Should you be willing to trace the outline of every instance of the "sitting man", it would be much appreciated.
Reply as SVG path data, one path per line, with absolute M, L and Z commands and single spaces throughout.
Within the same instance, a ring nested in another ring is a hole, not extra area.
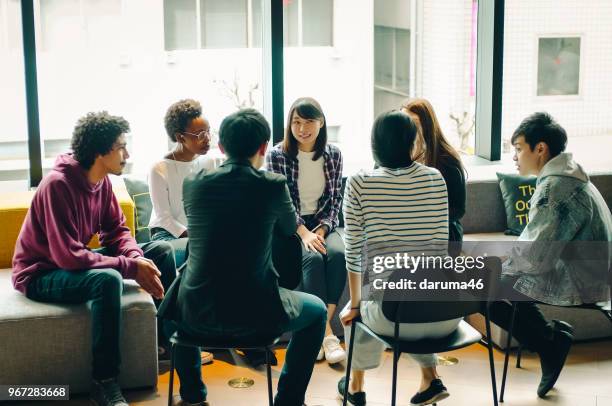
M 574 161 L 570 153 L 564 153 L 567 141 L 566 131 L 548 113 L 536 113 L 524 119 L 514 133 L 511 140 L 515 150 L 514 160 L 521 175 L 533 174 L 538 176 L 536 188 L 530 202 L 529 220 L 510 256 L 503 265 L 502 284 L 511 299 L 517 301 L 518 309 L 512 335 L 525 347 L 539 354 L 542 370 L 542 377 L 536 394 L 542 398 L 554 385 L 563 367 L 573 339 L 573 328 L 567 323 L 560 321 L 547 322 L 534 300 L 552 305 L 565 306 L 588 304 L 610 300 L 608 283 L 611 254 L 608 245 L 612 238 L 612 217 L 604 199 L 579 164 Z M 491 320 L 500 326 L 508 330 L 512 313 L 510 304 L 506 302 L 495 302 L 491 309 Z M 601 243 L 596 246 L 604 248 L 595 255 L 602 260 L 594 261 L 592 250 L 576 250 L 576 245 L 585 246 L 584 241 Z
M 91 300 L 93 376 L 91 397 L 100 406 L 120 406 L 127 405 L 117 382 L 120 366 L 121 299 L 124 279 L 133 279 L 159 302 L 175 277 L 176 271 L 172 247 L 166 242 L 153 242 L 139 247 L 125 224 L 125 218 L 114 194 L 108 174 L 121 175 L 129 155 L 126 148 L 125 133 L 129 132 L 129 124 L 122 118 L 103 113 L 90 113 L 79 120 L 73 132 L 72 143 L 73 153 L 58 156 L 54 169 L 41 182 L 33 198 L 32 203 L 21 230 L 15 247 L 12 281 L 16 289 L 35 301 L 57 303 L 84 303 Z M 87 245 L 95 233 L 99 233 L 102 250 L 89 250 Z
M 324 303 L 314 295 L 290 291 L 278 285 L 279 276 L 272 262 L 272 240 L 275 227 L 288 237 L 296 232 L 297 224 L 286 181 L 283 176 L 257 170 L 262 166 L 270 136 L 270 129 L 264 117 L 255 110 L 247 109 L 236 112 L 224 119 L 220 127 L 219 146 L 228 158 L 218 169 L 201 171 L 185 179 L 183 193 L 189 236 L 189 255 L 172 312 L 180 333 L 194 336 L 271 337 L 290 330 L 293 335 L 288 347 L 275 401 L 276 406 L 301 406 L 323 338 L 327 313 Z M 181 404 L 206 405 L 207 390 L 202 380 L 199 358 L 199 349 L 180 346 L 175 348 L 176 367 L 180 380 Z

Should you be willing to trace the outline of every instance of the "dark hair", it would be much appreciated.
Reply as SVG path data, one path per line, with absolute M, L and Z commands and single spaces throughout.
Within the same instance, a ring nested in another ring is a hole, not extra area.
M 552 116 L 545 112 L 536 112 L 524 119 L 514 132 L 511 139 L 511 143 L 514 144 L 519 136 L 523 136 L 529 145 L 532 151 L 538 143 L 543 142 L 548 146 L 551 158 L 555 157 L 565 150 L 567 143 L 567 135 L 565 130 L 556 122 Z
M 320 129 L 314 148 L 314 155 L 312 159 L 314 162 L 323 154 L 327 141 L 327 132 L 326 119 L 320 105 L 315 99 L 308 97 L 303 97 L 296 100 L 292 105 L 289 111 L 287 121 L 287 125 L 282 145 L 283 152 L 294 158 L 296 157 L 298 152 L 297 141 L 292 134 L 291 127 L 291 122 L 295 111 L 301 118 L 321 120 L 324 124 Z
M 460 158 L 459 154 L 448 141 L 444 135 L 438 121 L 432 105 L 428 100 L 420 98 L 412 98 L 403 101 L 401 109 L 406 112 L 417 116 L 420 122 L 421 136 L 421 142 L 425 144 L 423 148 L 419 151 L 414 151 L 413 158 L 415 160 L 421 162 L 427 166 L 433 167 L 441 171 L 444 166 L 456 166 L 464 173 L 466 172 Z
M 202 114 L 202 107 L 198 101 L 191 99 L 183 99 L 173 104 L 168 108 L 164 120 L 166 131 L 169 137 L 173 142 L 177 142 L 176 134 L 184 132 L 192 120 L 201 116 Z
M 219 142 L 223 148 L 227 156 L 231 158 L 244 159 L 251 158 L 257 151 L 261 145 L 268 142 L 270 138 L 270 128 L 265 118 L 255 109 L 248 108 L 240 110 L 226 117 L 222 122 L 219 131 Z
M 398 168 L 410 166 L 413 161 L 411 155 L 417 130 L 414 123 L 407 114 L 393 109 L 392 111 L 381 113 L 376 119 L 373 125 L 371 137 L 371 146 L 374 159 L 379 166 L 390 168 Z
M 98 155 L 105 155 L 109 153 L 119 136 L 130 131 L 129 123 L 122 117 L 109 115 L 107 111 L 97 112 L 98 113 L 91 112 L 78 120 L 74 129 L 71 141 L 71 146 L 75 158 L 81 166 L 88 170 L 92 167 Z

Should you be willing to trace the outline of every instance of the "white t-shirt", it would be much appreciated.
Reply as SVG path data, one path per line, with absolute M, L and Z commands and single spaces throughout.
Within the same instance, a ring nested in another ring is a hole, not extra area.
M 323 156 L 319 157 L 316 161 L 311 160 L 316 152 L 305 152 L 298 150 L 297 158 L 298 160 L 298 188 L 300 204 L 300 215 L 310 215 L 315 214 L 318 208 L 318 201 L 322 195 L 325 189 L 324 161 Z
M 211 170 L 216 167 L 215 161 L 209 157 L 205 156 L 201 156 L 190 162 L 184 162 L 168 159 L 164 159 L 154 164 L 150 171 L 148 180 L 151 199 L 153 208 L 149 224 L 149 228 L 158 227 L 163 228 L 178 238 L 187 228 L 187 221 L 183 204 L 183 195 L 182 191 L 183 181 L 186 177 L 203 169 Z

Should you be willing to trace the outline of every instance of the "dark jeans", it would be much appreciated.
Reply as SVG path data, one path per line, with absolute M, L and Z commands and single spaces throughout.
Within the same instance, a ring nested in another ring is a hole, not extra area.
M 174 250 L 175 260 L 177 269 L 181 267 L 186 260 L 186 250 L 188 239 L 186 238 L 178 238 L 174 237 L 171 233 L 161 227 L 152 229 L 151 241 L 165 241 L 169 242 L 172 246 Z
M 275 398 L 275 406 L 302 406 L 306 390 L 311 377 L 316 357 L 321 346 L 324 334 L 327 315 L 326 307 L 321 300 L 314 296 L 303 292 L 291 292 L 302 302 L 302 309 L 299 315 L 282 328 L 283 332 L 292 332 L 292 338 L 287 348 L 285 362 L 279 378 L 277 394 Z M 196 403 L 207 399 L 207 388 L 202 380 L 201 369 L 200 348 L 177 346 L 175 350 L 175 361 L 176 369 L 180 379 L 180 395 L 183 400 L 192 403 Z M 198 335 L 189 326 L 179 324 L 178 329 L 188 335 Z
M 500 283 L 500 288 L 505 292 L 504 296 L 509 300 L 517 303 L 517 312 L 513 328 L 513 337 L 517 339 L 524 347 L 532 351 L 539 353 L 549 348 L 553 339 L 554 331 L 552 325 L 544 316 L 536 303 L 532 299 L 513 289 L 513 287 L 516 281 L 516 277 L 502 276 Z M 491 321 L 507 331 L 509 330 L 512 314 L 512 307 L 511 303 L 504 301 L 496 301 L 491 304 L 490 313 Z
M 120 361 L 121 299 L 123 288 L 123 277 L 116 269 L 94 269 L 79 271 L 59 270 L 42 271 L 29 282 L 27 289 L 27 297 L 33 300 L 41 302 L 69 304 L 78 304 L 91 301 L 92 350 L 93 358 L 93 378 L 98 380 L 116 377 L 119 373 Z M 162 274 L 161 279 L 164 288 L 168 289 L 175 277 L 176 270 L 172 248 L 169 244 L 162 242 L 151 242 L 141 246 L 145 257 L 154 261 Z M 104 254 L 105 248 L 98 251 Z M 158 325 L 158 337 L 161 330 Z M 155 301 L 158 306 L 160 301 Z
M 314 295 L 318 297 L 326 304 L 335 304 L 337 305 L 346 283 L 346 265 L 344 251 L 344 245 L 341 237 L 337 231 L 334 231 L 326 237 L 326 244 L 327 256 L 317 252 L 308 251 L 302 246 L 302 264 L 303 278 L 300 290 Z

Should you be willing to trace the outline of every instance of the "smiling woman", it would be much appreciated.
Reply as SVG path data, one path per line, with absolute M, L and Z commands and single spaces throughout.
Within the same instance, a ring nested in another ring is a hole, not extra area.
M 338 215 L 341 207 L 342 155 L 337 147 L 327 143 L 327 128 L 326 119 L 320 104 L 312 98 L 304 97 L 296 100 L 290 108 L 287 121 L 289 125 L 286 130 L 283 142 L 275 146 L 267 156 L 267 166 L 269 170 L 285 175 L 296 214 L 297 232 L 303 243 L 303 287 L 304 291 L 315 295 L 326 303 L 328 312 L 326 335 L 318 359 L 325 357 L 330 364 L 342 361 L 345 357 L 345 352 L 339 344 L 338 338 L 333 335 L 329 322 L 335 310 L 346 281 L 344 247 L 341 237 L 335 230 L 338 225 Z

